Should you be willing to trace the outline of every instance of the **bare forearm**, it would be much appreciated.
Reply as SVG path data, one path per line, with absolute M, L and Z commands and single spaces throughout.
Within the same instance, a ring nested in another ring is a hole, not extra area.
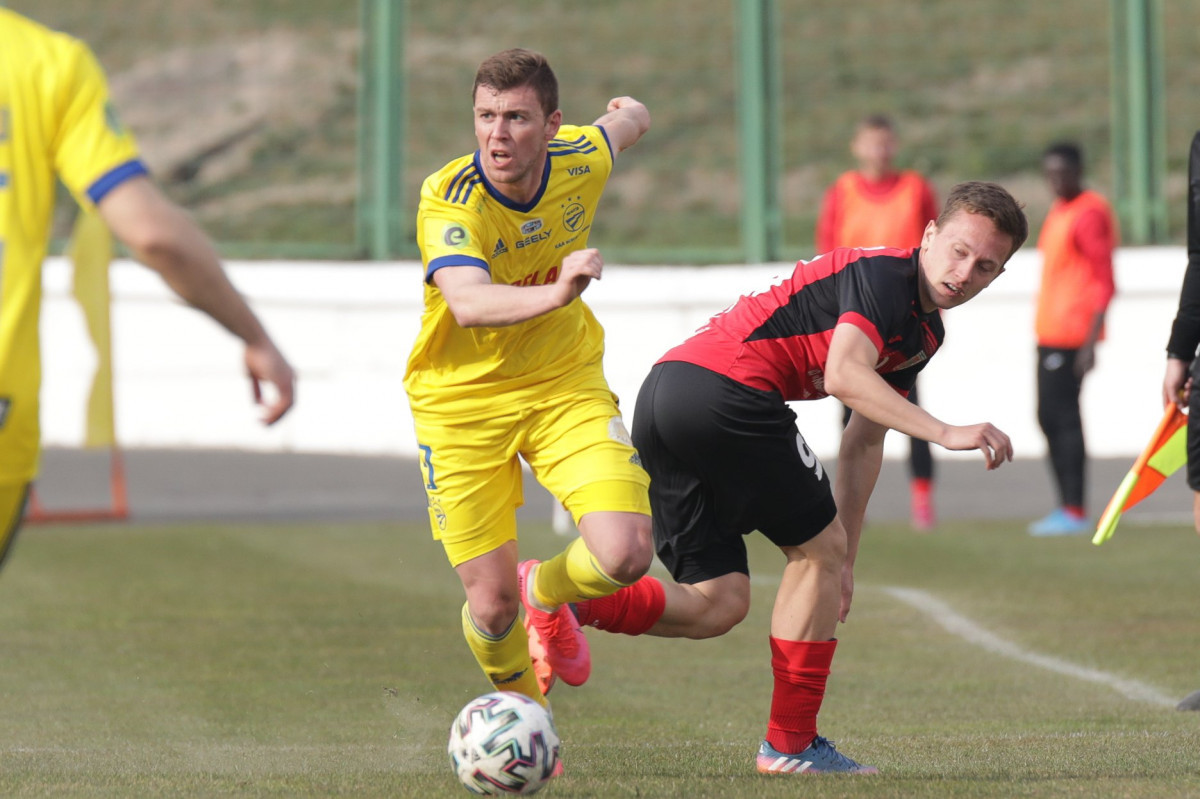
M 843 436 L 839 453 L 834 493 L 839 515 L 847 534 L 848 548 L 847 560 L 851 565 L 855 561 L 866 509 L 880 472 L 883 452 L 883 439 L 872 441 L 857 435 L 850 428 Z
M 478 283 L 455 288 L 452 297 L 447 298 L 456 320 L 464 327 L 501 327 L 515 324 L 529 320 L 569 304 L 570 299 L 565 297 L 561 287 L 554 284 L 538 286 L 515 286 L 486 283 Z
M 210 242 L 197 228 L 189 224 L 181 227 L 169 245 L 156 246 L 133 252 L 137 258 L 160 275 L 172 291 L 191 306 L 207 314 L 246 344 L 264 343 L 268 337 L 262 325 L 245 300 L 229 280 Z
M 849 364 L 832 382 L 827 378 L 826 388 L 853 411 L 886 428 L 895 430 L 920 439 L 940 443 L 947 426 L 918 406 L 906 401 L 888 384 L 871 369 Z

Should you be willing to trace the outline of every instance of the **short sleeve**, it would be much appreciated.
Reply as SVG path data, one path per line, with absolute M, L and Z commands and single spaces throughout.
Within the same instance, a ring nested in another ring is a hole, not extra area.
M 89 49 L 81 42 L 73 39 L 61 58 L 56 101 L 58 111 L 57 130 L 52 142 L 53 157 L 57 174 L 80 202 L 98 203 L 108 192 L 129 178 L 146 173 L 133 135 L 122 125 L 113 106 L 103 72 Z
M 463 206 L 448 203 L 426 193 L 423 197 L 418 213 L 419 239 L 422 258 L 426 268 L 425 278 L 428 282 L 436 270 L 447 266 L 476 266 L 490 272 L 490 263 L 483 250 L 483 227 L 478 215 Z

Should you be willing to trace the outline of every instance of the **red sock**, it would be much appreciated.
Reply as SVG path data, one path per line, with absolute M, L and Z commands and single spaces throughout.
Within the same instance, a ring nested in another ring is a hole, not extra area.
M 1086 516 L 1086 511 L 1082 506 L 1066 505 L 1064 509 L 1068 516 L 1072 517 L 1074 519 L 1084 519 Z
M 610 595 L 574 603 L 575 615 L 582 626 L 591 626 L 601 630 L 632 635 L 641 635 L 654 626 L 664 613 L 666 601 L 664 589 L 660 581 L 651 577 L 644 577 Z
M 772 667 L 774 674 L 774 688 L 766 738 L 767 742 L 778 751 L 787 754 L 796 754 L 808 747 L 817 734 L 817 716 L 821 706 L 837 641 L 790 641 L 771 637 Z

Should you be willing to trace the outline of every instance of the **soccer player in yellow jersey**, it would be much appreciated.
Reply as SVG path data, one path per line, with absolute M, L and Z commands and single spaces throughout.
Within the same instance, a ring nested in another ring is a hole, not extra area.
M 480 64 L 473 88 L 474 127 L 479 150 L 448 164 L 423 182 L 416 231 L 425 269 L 425 308 L 405 379 L 415 424 L 433 534 L 441 542 L 467 593 L 461 619 L 467 643 L 495 689 L 518 691 L 542 702 L 555 677 L 580 685 L 591 673 L 587 644 L 567 603 L 609 595 L 640 578 L 653 559 L 647 479 L 602 372 L 603 330 L 579 295 L 602 274 L 602 255 L 587 245 L 594 215 L 616 154 L 635 144 L 651 125 L 646 106 L 630 97 L 616 97 L 592 126 L 563 125 L 556 77 L 542 54 L 520 49 L 497 53 Z M 572 513 L 581 534 L 562 553 L 541 563 L 518 560 L 515 513 L 522 502 L 522 458 L 536 477 Z M 523 604 L 525 625 L 516 623 Z
M 269 425 L 292 406 L 294 373 L 250 308 L 230 283 L 208 239 L 184 211 L 167 199 L 150 179 L 131 134 L 122 127 L 113 110 L 104 74 L 85 43 L 44 27 L 7 9 L 0 8 L 0 564 L 8 552 L 20 522 L 28 490 L 37 472 L 40 446 L 39 412 L 40 358 L 38 333 L 42 277 L 57 177 L 82 205 L 95 206 L 110 229 L 141 261 L 159 273 L 180 297 L 205 312 L 245 342 L 245 363 L 257 398 L 261 403 L 260 379 L 274 385 L 276 396 L 268 402 L 263 419 Z

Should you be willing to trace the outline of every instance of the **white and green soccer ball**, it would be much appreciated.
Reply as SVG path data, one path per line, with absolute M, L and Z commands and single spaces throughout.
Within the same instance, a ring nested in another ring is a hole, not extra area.
M 534 700 L 515 692 L 494 692 L 477 697 L 462 708 L 451 726 L 448 751 L 455 774 L 468 790 L 478 795 L 527 795 L 536 792 L 551 778 L 559 758 L 560 740 L 548 711 Z

